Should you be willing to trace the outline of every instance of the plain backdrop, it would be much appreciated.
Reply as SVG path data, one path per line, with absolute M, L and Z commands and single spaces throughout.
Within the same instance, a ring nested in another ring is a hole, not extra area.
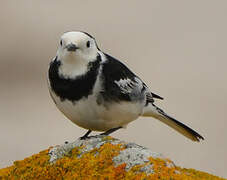
M 153 92 L 165 97 L 164 101 L 159 100 L 155 103 L 177 119 L 193 128 L 205 137 L 205 141 L 198 143 L 192 142 L 156 120 L 151 118 L 140 118 L 130 124 L 126 130 L 120 130 L 112 136 L 146 146 L 155 152 L 159 152 L 171 159 L 178 165 L 188 168 L 193 168 L 215 174 L 227 178 L 227 132 L 226 128 L 227 96 L 227 34 L 227 1 L 195 0 L 188 1 L 184 0 L 157 0 L 143 1 L 121 0 L 109 1 L 102 0 L 98 1 L 57 1 L 1 0 L 0 13 L 0 167 L 4 167 L 12 164 L 14 160 L 19 160 L 38 152 L 51 146 L 74 140 L 86 132 L 69 121 L 57 110 L 48 93 L 46 75 L 49 63 L 55 55 L 61 34 L 66 31 L 75 30 L 81 30 L 86 31 L 95 36 L 100 48 L 104 51 L 118 58 L 126 64 L 143 79 Z

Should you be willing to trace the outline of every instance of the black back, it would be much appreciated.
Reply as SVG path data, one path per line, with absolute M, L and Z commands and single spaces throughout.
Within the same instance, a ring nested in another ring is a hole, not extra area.
M 125 65 L 116 59 L 107 54 L 105 54 L 105 55 L 107 59 L 103 64 L 102 74 L 102 78 L 104 90 L 105 91 L 101 92 L 101 93 L 104 99 L 108 101 L 122 101 L 120 100 L 127 101 L 131 101 L 131 99 L 130 94 L 125 93 L 124 94 L 120 88 L 114 81 L 118 81 L 121 79 L 129 79 L 133 82 L 135 82 L 134 78 L 137 77 L 134 73 L 129 70 Z

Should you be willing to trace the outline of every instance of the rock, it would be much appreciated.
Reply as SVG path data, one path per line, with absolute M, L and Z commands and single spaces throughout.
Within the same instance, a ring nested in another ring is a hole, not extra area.
M 129 143 L 107 136 L 98 135 L 85 140 L 81 140 L 79 139 L 71 143 L 66 142 L 62 145 L 55 146 L 36 154 L 21 161 L 15 161 L 14 165 L 0 170 L 0 179 L 64 179 L 137 179 L 221 179 L 221 178 L 202 172 L 191 169 L 185 169 L 175 166 L 173 162 L 169 160 L 159 153 L 153 152 L 147 148 L 133 143 Z
M 152 167 L 149 163 L 149 157 L 158 158 L 165 160 L 164 156 L 159 153 L 152 152 L 151 150 L 142 146 L 138 145 L 134 143 L 127 143 L 123 141 L 109 137 L 98 135 L 85 140 L 81 140 L 79 139 L 71 143 L 66 143 L 62 145 L 58 146 L 56 146 L 49 151 L 50 157 L 50 162 L 54 162 L 58 159 L 63 157 L 63 156 L 67 154 L 75 148 L 81 148 L 80 152 L 82 152 L 77 156 L 80 157 L 85 153 L 88 153 L 95 149 L 99 149 L 103 144 L 107 144 L 109 143 L 113 145 L 118 145 L 120 144 L 123 149 L 120 151 L 118 155 L 113 157 L 113 162 L 116 167 L 124 163 L 126 164 L 125 170 L 127 171 L 136 166 L 137 165 L 146 165 L 141 167 L 141 171 L 142 171 L 149 174 L 153 172 Z M 173 162 L 167 161 L 168 165 L 170 166 L 174 166 Z

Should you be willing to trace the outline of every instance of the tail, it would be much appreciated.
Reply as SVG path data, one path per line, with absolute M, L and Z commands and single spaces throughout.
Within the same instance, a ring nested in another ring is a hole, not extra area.
M 204 138 L 202 136 L 192 129 L 180 122 L 166 114 L 164 111 L 153 104 L 151 103 L 149 103 L 148 106 L 145 107 L 144 110 L 143 116 L 151 116 L 159 120 L 177 131 L 186 137 L 192 140 L 192 141 L 196 141 L 199 142 L 200 140 L 204 140 Z

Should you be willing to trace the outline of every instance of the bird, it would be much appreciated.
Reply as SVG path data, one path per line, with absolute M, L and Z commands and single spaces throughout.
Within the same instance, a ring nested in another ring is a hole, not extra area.
M 84 139 L 92 137 L 88 135 L 93 131 L 99 131 L 103 135 L 108 135 L 122 128 L 126 128 L 129 123 L 141 117 L 152 117 L 160 121 L 193 141 L 205 140 L 201 135 L 189 127 L 174 118 L 170 116 L 155 104 L 156 99 L 163 100 L 163 97 L 151 92 L 147 85 L 133 72 L 123 63 L 119 60 L 104 52 L 99 48 L 95 38 L 86 32 L 82 31 L 67 31 L 61 36 L 56 55 L 50 62 L 48 72 L 48 86 L 50 95 L 57 107 L 67 118 L 80 127 L 88 130 L 80 139 Z

